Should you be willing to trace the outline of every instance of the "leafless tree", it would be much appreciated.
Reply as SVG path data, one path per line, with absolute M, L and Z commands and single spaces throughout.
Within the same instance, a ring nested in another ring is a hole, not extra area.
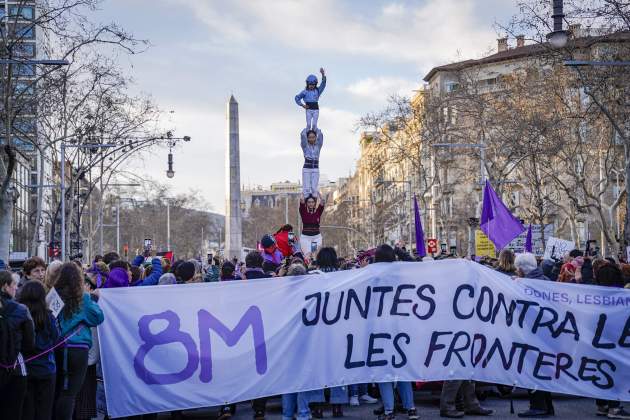
M 19 155 L 25 155 L 24 149 L 33 149 L 40 153 L 52 146 L 50 138 L 40 141 L 39 130 L 30 130 L 25 122 L 33 122 L 35 115 L 44 115 L 52 111 L 68 112 L 68 108 L 56 109 L 39 104 L 50 105 L 50 100 L 58 97 L 61 85 L 64 95 L 72 94 L 73 76 L 78 82 L 85 73 L 80 70 L 89 67 L 90 63 L 104 63 L 99 59 L 110 51 L 139 52 L 146 46 L 146 42 L 138 40 L 114 24 L 105 25 L 95 24 L 89 21 L 100 0 L 49 0 L 36 3 L 35 11 L 26 16 L 25 10 L 33 11 L 36 2 L 24 0 L 9 8 L 0 26 L 0 58 L 4 60 L 0 83 L 3 87 L 0 119 L 3 123 L 3 147 L 0 153 L 0 248 L 0 258 L 7 259 L 12 220 L 13 207 L 17 198 L 15 189 L 10 188 Z M 70 61 L 70 66 L 57 76 L 58 68 L 32 70 L 34 66 L 30 61 L 35 55 Z M 62 131 L 55 136 L 55 141 L 68 140 L 71 136 L 71 125 L 66 122 L 59 125 Z M 28 41 L 37 35 L 37 52 L 35 43 Z

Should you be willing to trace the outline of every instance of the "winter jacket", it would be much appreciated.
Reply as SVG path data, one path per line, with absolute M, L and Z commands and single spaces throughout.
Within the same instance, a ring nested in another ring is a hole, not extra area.
M 294 238 L 294 241 L 289 241 L 289 231 L 278 231 L 274 236 L 278 248 L 282 253 L 284 257 L 289 257 L 293 255 L 297 252 L 299 252 L 299 248 L 296 243 Z
M 581 272 L 582 276 L 581 284 L 588 284 L 590 285 L 595 284 L 593 273 L 592 259 L 588 258 L 589 259 L 585 259 L 583 264 L 581 268 Z
M 272 276 L 266 273 L 260 268 L 256 268 L 252 269 L 247 269 L 245 272 L 245 276 L 247 280 L 266 278 L 271 278 Z
M 52 348 L 59 341 L 59 328 L 56 319 L 50 311 L 45 328 L 35 333 L 35 342 L 34 355 L 39 354 L 44 351 Z M 56 367 L 54 351 L 51 351 L 27 363 L 27 371 L 29 376 L 36 377 L 44 377 L 52 375 L 56 372 Z
M 544 275 L 542 270 L 538 267 L 526 274 L 525 278 L 529 278 L 533 279 L 551 281 L 549 278 Z
M 133 260 L 131 264 L 133 266 L 140 267 L 144 261 L 145 257 L 141 255 L 137 255 Z
M 323 92 L 326 86 L 326 77 L 324 76 L 320 85 L 314 89 L 310 90 L 309 89 L 305 89 L 295 96 L 295 101 L 298 106 L 303 106 L 305 102 L 305 104 L 311 109 L 318 109 L 317 105 L 319 98 Z M 304 100 L 304 103 L 301 101 Z
M 301 147 L 303 151 L 304 158 L 313 161 L 319 161 L 320 154 L 323 144 L 323 135 L 320 129 L 316 129 L 317 135 L 315 144 L 312 145 L 308 143 L 307 135 L 308 131 L 304 128 L 301 133 Z
M 92 336 L 90 328 L 100 325 L 104 320 L 104 315 L 97 303 L 92 300 L 89 294 L 84 293 L 82 303 L 79 309 L 70 318 L 66 318 L 63 311 L 59 314 L 58 320 L 61 328 L 61 335 L 66 337 L 73 333 L 78 327 L 83 326 L 78 332 L 68 339 L 67 344 L 72 345 L 77 345 L 89 348 L 92 346 Z
M 204 282 L 214 282 L 219 281 L 220 274 L 220 270 L 219 266 L 215 265 L 211 265 L 209 266 L 208 266 L 206 274 L 204 278 Z
M 284 257 L 281 251 L 277 248 L 271 254 L 264 251 L 261 254 L 263 258 L 263 262 L 268 262 L 279 266 L 282 262 L 284 258 Z
M 33 352 L 35 344 L 34 327 L 32 318 L 28 309 L 25 305 L 19 303 L 10 297 L 12 296 L 0 291 L 1 304 L 2 306 L 0 310 L 7 319 L 10 327 L 14 331 L 15 346 L 15 350 L 22 355 L 18 358 L 19 364 L 13 373 L 20 376 L 26 376 L 26 368 L 22 360 L 22 356 Z
M 152 261 L 152 270 L 150 275 L 144 279 L 137 282 L 131 286 L 148 286 L 157 285 L 162 274 L 162 266 L 161 259 L 156 257 Z

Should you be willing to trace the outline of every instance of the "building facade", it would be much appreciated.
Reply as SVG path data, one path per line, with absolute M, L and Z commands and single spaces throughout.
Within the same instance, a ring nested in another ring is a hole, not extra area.
M 619 246 L 623 211 L 623 151 L 619 142 L 611 142 L 611 125 L 585 94 L 585 86 L 603 80 L 613 86 L 612 80 L 623 86 L 623 80 L 583 75 L 561 65 L 567 53 L 580 60 L 618 60 L 629 55 L 630 33 L 603 34 L 574 27 L 567 51 L 552 51 L 547 44 L 527 44 L 520 35 L 511 48 L 507 38 L 499 38 L 496 53 L 477 60 L 466 60 L 433 68 L 424 78 L 424 83 L 405 106 L 410 107 L 403 122 L 395 115 L 385 124 L 361 135 L 361 154 L 354 174 L 335 190 L 335 210 L 369 240 L 370 245 L 405 243 L 414 248 L 412 199 L 418 197 L 426 237 L 437 239 L 442 249 L 453 250 L 462 255 L 475 254 L 475 232 L 478 228 L 482 204 L 482 185 L 488 179 L 511 209 L 524 223 L 545 226 L 544 232 L 572 240 L 584 248 L 585 241 L 596 239 L 603 253 L 612 254 Z

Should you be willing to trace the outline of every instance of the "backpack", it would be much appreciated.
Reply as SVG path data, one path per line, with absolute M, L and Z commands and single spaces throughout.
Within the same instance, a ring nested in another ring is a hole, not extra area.
M 4 299 L 0 299 L 0 386 L 5 385 L 8 381 L 18 356 L 18 352 L 16 348 L 16 342 L 15 333 L 9 321 L 7 314 L 7 306 Z

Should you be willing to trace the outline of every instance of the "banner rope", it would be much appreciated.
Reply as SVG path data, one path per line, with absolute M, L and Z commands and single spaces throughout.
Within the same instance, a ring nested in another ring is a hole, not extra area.
M 84 325 L 80 325 L 77 329 L 67 336 L 62 340 L 50 348 L 46 350 L 42 351 L 42 352 L 23 361 L 25 364 L 34 360 L 54 350 L 60 346 L 64 344 L 71 338 L 77 334 L 83 329 Z M 15 369 L 17 366 L 19 361 L 19 357 L 13 365 L 6 365 L 0 364 L 0 368 L 7 369 Z

